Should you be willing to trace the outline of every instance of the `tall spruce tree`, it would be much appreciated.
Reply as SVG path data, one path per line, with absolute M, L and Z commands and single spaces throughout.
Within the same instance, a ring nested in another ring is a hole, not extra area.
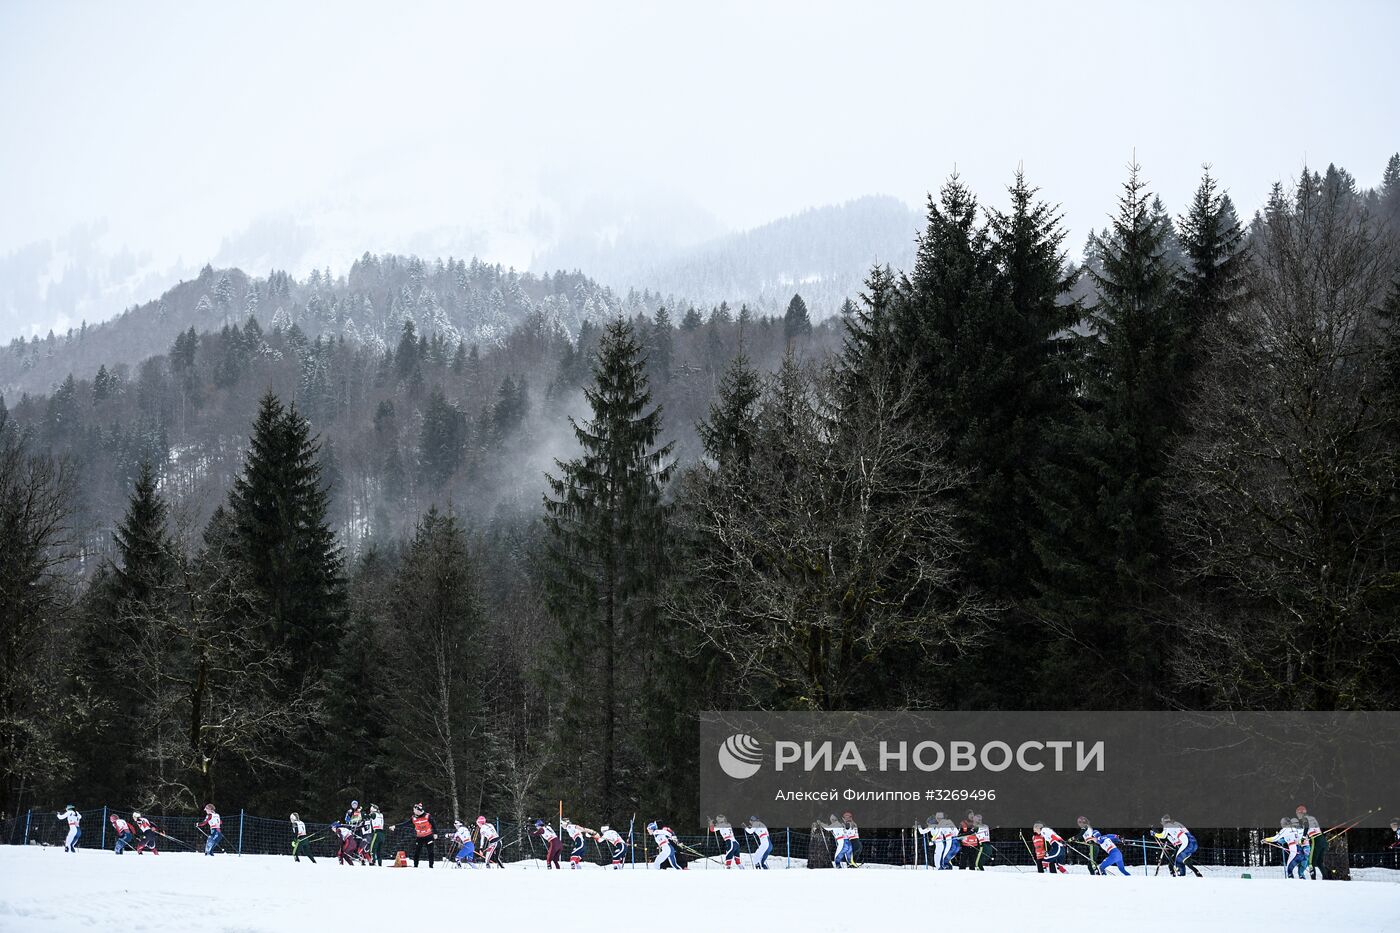
M 227 509 L 231 540 L 229 553 L 237 559 L 240 579 L 249 590 L 254 620 L 265 645 L 283 660 L 281 699 L 286 703 L 317 702 L 323 693 L 321 672 L 332 663 L 343 631 L 345 606 L 342 552 L 327 519 L 329 500 L 322 478 L 318 445 L 305 418 L 270 392 L 262 398 L 242 470 L 230 491 Z M 310 735 L 287 735 L 281 752 L 309 785 L 317 766 Z
M 1164 637 L 1152 620 L 1161 591 L 1167 547 L 1162 518 L 1162 478 L 1169 456 L 1174 415 L 1179 329 L 1170 231 L 1134 163 L 1109 229 L 1091 240 L 1098 262 L 1087 270 L 1097 299 L 1086 317 L 1093 334 L 1085 343 L 1083 390 L 1087 412 L 1075 429 L 1073 457 L 1054 463 L 1052 489 L 1045 501 L 1052 525 L 1039 551 L 1047 573 L 1038 608 L 1059 637 L 1044 655 L 1045 681 L 1056 685 L 1054 697 L 1067 706 L 1152 706 L 1160 695 Z M 1091 686 L 1063 675 L 1090 658 L 1115 674 L 1111 680 Z
M 147 776 L 149 743 L 142 741 L 133 745 L 130 737 L 144 734 L 143 707 L 148 699 L 147 685 L 135 681 L 130 670 L 135 656 L 148 642 L 153 624 L 168 608 L 172 580 L 179 563 L 168 529 L 168 508 L 157 488 L 157 479 L 150 462 L 142 462 L 124 517 L 113 534 L 115 557 L 101 572 L 84 600 L 84 635 L 81 655 L 83 685 L 94 701 L 85 705 L 89 713 L 78 746 L 83 749 L 82 779 L 98 792 L 116 799 L 132 799 Z
M 759 376 L 745 355 L 740 353 L 731 360 L 721 379 L 716 399 L 710 407 L 709 417 L 696 426 L 705 453 L 720 470 L 735 467 L 746 467 L 753 451 L 757 406 L 762 390 Z
M 943 185 L 937 201 L 929 197 L 926 227 L 918 242 L 914 270 L 902 286 L 904 300 L 897 302 L 893 330 L 896 343 L 905 348 L 918 378 L 915 409 L 923 411 L 930 433 L 946 433 L 953 448 L 958 446 L 979 409 L 967 392 L 977 389 L 972 371 L 981 365 L 991 318 L 990 312 L 994 280 L 994 266 L 986 229 L 979 221 L 977 199 L 955 174 Z
M 582 423 L 570 419 L 582 453 L 569 461 L 556 461 L 558 473 L 547 477 L 550 491 L 544 498 L 549 545 L 544 567 L 548 605 L 559 624 L 555 681 L 562 706 L 556 764 L 576 782 L 596 782 L 585 803 L 610 813 L 638 791 L 639 754 L 647 727 L 640 713 L 650 696 L 661 699 L 661 684 L 648 682 L 661 671 L 666 641 L 659 629 L 654 598 L 666 570 L 666 507 L 661 494 L 672 473 L 671 444 L 658 445 L 663 422 L 660 407 L 651 407 L 643 353 L 629 322 L 618 320 L 607 325 L 597 352 L 592 384 L 584 389 L 593 417 Z
M 892 377 L 904 368 L 903 354 L 894 337 L 895 304 L 900 300 L 898 281 L 889 266 L 875 265 L 866 277 L 859 303 L 847 302 L 843 309 L 844 340 L 842 353 L 837 365 L 838 377 L 842 391 L 843 401 L 850 402 L 865 391 L 874 372 L 879 371 L 883 377 Z
M 319 447 L 306 420 L 292 407 L 286 408 L 272 392 L 262 398 L 242 473 L 235 479 L 228 504 L 239 557 L 256 592 L 269 639 L 275 647 L 286 650 L 295 678 L 317 672 L 341 633 L 344 605 L 343 557 L 327 518 L 328 497 L 321 480 Z
M 794 294 L 786 309 L 784 317 L 784 332 L 785 338 L 788 342 L 808 336 L 811 332 L 812 326 L 809 312 L 806 303 L 799 294 Z
M 1195 192 L 1188 212 L 1178 222 L 1178 234 L 1183 261 L 1176 278 L 1179 335 L 1178 372 L 1182 381 L 1190 381 L 1204 361 L 1209 339 L 1228 323 L 1227 317 L 1232 306 L 1242 298 L 1247 274 L 1247 254 L 1245 234 L 1229 195 L 1221 191 L 1207 167 Z

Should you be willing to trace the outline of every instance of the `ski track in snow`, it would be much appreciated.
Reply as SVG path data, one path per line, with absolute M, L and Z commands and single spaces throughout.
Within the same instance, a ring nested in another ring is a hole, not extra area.
M 669 933 L 734 929 L 772 931 L 915 930 L 967 923 L 980 930 L 1026 929 L 1083 931 L 1087 926 L 1150 927 L 1164 922 L 1177 931 L 1334 930 L 1361 933 L 1400 930 L 1400 872 L 1374 868 L 1355 873 L 1369 883 L 1301 883 L 1276 877 L 1278 869 L 1252 869 L 1253 880 L 1240 879 L 1240 869 L 1209 870 L 1206 880 L 1144 875 L 1140 866 L 1132 878 L 1093 878 L 1082 872 L 1056 878 L 1005 868 L 979 873 L 865 868 L 853 871 L 728 871 L 696 862 L 688 872 L 586 870 L 547 872 L 516 862 L 505 870 L 455 869 L 441 861 L 434 870 L 348 867 L 323 858 L 314 864 L 277 856 L 122 855 L 91 848 L 67 855 L 59 847 L 0 847 L 0 932 L 109 930 L 157 933 L 198 930 L 202 933 L 299 933 L 348 923 L 357 929 L 411 929 L 440 928 L 500 929 L 558 925 L 571 931 L 663 929 Z

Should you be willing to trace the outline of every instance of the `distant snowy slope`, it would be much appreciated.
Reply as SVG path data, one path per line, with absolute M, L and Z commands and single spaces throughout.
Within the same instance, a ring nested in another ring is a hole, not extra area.
M 800 292 L 817 320 L 835 313 L 844 299 L 856 297 L 872 264 L 879 262 L 906 269 L 913 264 L 916 233 L 921 229 L 922 215 L 900 200 L 884 196 L 868 196 L 841 204 L 815 208 L 742 232 L 723 235 L 683 249 L 648 249 L 635 244 L 590 252 L 582 268 L 592 277 L 618 290 L 648 290 L 701 306 L 727 301 L 732 307 L 746 302 L 757 311 L 774 313 L 782 310 L 794 292 Z M 532 267 L 542 271 L 552 268 L 574 268 L 569 252 L 553 252 L 537 257 Z
M 302 933 L 319 929 L 446 929 L 499 930 L 566 925 L 569 930 L 661 929 L 671 933 L 717 930 L 893 931 L 952 925 L 984 930 L 1166 927 L 1196 933 L 1289 929 L 1367 933 L 1395 930 L 1400 911 L 1400 884 L 1309 883 L 1259 878 L 1176 879 L 1146 876 L 1107 880 L 1078 874 L 1056 878 L 1008 870 L 982 873 L 891 870 L 754 872 L 695 869 L 685 872 L 591 870 L 548 872 L 514 866 L 502 871 L 435 869 L 343 867 L 323 858 L 314 864 L 273 856 L 122 855 L 89 849 L 70 856 L 56 848 L 0 846 L 0 929 L 12 933 L 53 933 L 88 930 Z M 931 910 L 946 905 L 941 922 Z

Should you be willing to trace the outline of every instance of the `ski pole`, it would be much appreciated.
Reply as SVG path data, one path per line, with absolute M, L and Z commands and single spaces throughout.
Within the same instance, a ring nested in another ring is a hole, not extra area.
M 176 837 L 171 836 L 158 830 L 154 830 L 158 835 L 173 842 L 177 843 L 193 850 L 195 850 L 194 846 Z
M 1344 832 L 1347 829 L 1352 828 L 1357 824 L 1369 816 L 1383 809 L 1383 807 L 1375 807 L 1356 817 L 1344 821 L 1324 831 L 1325 833 L 1329 834 L 1339 830 Z
M 1074 845 L 1066 841 L 1064 844 L 1068 850 L 1082 858 L 1088 863 L 1090 874 L 1097 874 L 1096 868 L 1091 858 L 1085 854 Z
M 1036 857 L 1029 843 L 1026 839 L 1023 832 L 1018 831 L 1018 836 L 1026 849 L 1032 860 L 1032 863 L 1038 867 L 1040 862 Z

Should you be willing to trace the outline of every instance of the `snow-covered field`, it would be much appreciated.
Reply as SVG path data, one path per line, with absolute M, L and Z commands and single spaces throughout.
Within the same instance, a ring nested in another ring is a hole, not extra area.
M 1240 878 L 1238 869 L 1213 873 L 1204 880 L 1143 876 L 1100 880 L 1082 873 L 1054 878 L 1006 868 L 981 873 L 898 870 L 728 872 L 698 864 L 686 872 L 584 870 L 549 873 L 514 864 L 504 871 L 456 870 L 440 862 L 435 870 L 343 867 L 326 858 L 313 864 L 272 856 L 121 855 L 93 849 L 69 855 L 57 848 L 0 846 L 0 931 L 122 930 L 239 933 L 328 929 L 522 929 L 702 931 L 731 930 L 775 931 L 916 930 L 935 928 L 1068 930 L 1167 927 L 1175 931 L 1336 930 L 1357 933 L 1400 930 L 1399 873 L 1376 868 L 1360 874 L 1379 883 L 1303 883 L 1271 877 Z

